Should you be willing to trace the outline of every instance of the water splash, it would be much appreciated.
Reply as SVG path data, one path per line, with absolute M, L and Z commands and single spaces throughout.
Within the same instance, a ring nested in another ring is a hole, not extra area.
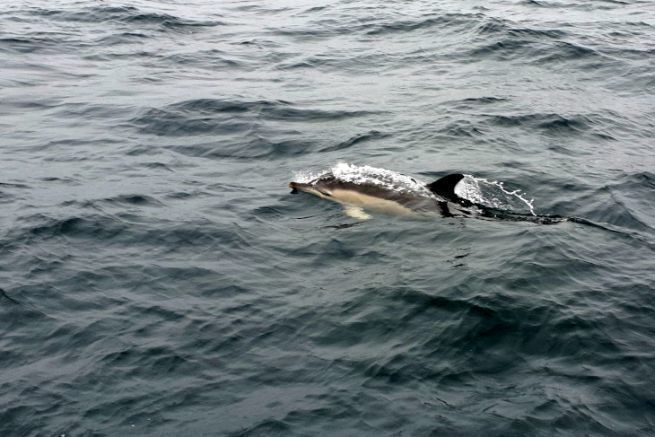
M 331 168 L 332 174 L 337 178 L 345 181 L 362 184 L 372 184 L 381 186 L 388 189 L 400 192 L 408 192 L 420 194 L 426 196 L 432 196 L 432 193 L 426 188 L 425 183 L 412 177 L 388 170 L 365 165 L 361 166 L 343 162 L 340 162 Z
M 321 171 L 301 170 L 302 171 L 297 171 L 293 173 L 292 181 L 300 183 L 308 183 L 316 179 L 325 173 L 325 171 Z
M 455 188 L 455 192 L 458 196 L 480 205 L 503 210 L 519 211 L 527 207 L 530 214 L 536 216 L 534 205 L 534 198 L 528 199 L 525 194 L 521 189 L 508 190 L 501 181 L 491 181 L 484 178 L 480 178 L 470 175 L 463 175 L 465 176 Z
M 393 171 L 366 165 L 362 166 L 344 162 L 338 162 L 326 172 L 315 172 L 307 171 L 299 172 L 294 175 L 294 181 L 307 183 L 323 175 L 330 173 L 340 180 L 360 184 L 376 185 L 392 191 L 411 193 L 418 195 L 429 197 L 434 197 L 432 193 L 426 188 L 425 183 L 410 176 L 404 175 Z

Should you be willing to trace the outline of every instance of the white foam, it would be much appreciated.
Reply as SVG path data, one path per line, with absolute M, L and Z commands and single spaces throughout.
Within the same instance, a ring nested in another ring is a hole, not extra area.
M 323 174 L 325 174 L 325 171 L 320 172 L 314 171 L 298 171 L 294 172 L 293 179 L 294 182 L 303 183 L 309 183 Z
M 365 165 L 361 166 L 344 162 L 339 162 L 329 170 L 336 178 L 344 181 L 362 184 L 371 184 L 380 186 L 390 190 L 401 192 L 411 192 L 431 197 L 432 193 L 425 187 L 425 183 L 409 176 L 401 174 L 388 170 Z

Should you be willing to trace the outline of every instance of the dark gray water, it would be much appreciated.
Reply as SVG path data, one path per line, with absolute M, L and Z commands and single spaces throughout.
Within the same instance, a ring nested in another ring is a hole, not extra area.
M 2 2 L 0 17 L 0 436 L 154 435 L 650 435 L 655 429 L 655 1 L 530 0 L 381 2 L 43 1 Z M 472 174 L 529 194 L 538 213 L 581 219 L 555 225 L 456 218 L 416 220 L 380 215 L 354 226 L 338 205 L 307 195 L 290 195 L 287 185 L 295 173 L 329 168 L 340 161 L 391 169 L 429 182 L 452 171 Z

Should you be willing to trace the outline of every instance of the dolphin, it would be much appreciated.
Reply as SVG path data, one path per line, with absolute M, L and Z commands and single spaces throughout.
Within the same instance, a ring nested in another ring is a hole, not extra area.
M 343 205 L 346 215 L 358 219 L 366 219 L 370 218 L 366 210 L 398 215 L 414 216 L 437 212 L 446 217 L 455 216 L 470 215 L 472 211 L 466 208 L 473 206 L 471 202 L 458 196 L 455 192 L 456 185 L 464 178 L 463 174 L 456 173 L 445 176 L 429 184 L 424 185 L 407 176 L 397 175 L 409 179 L 411 187 L 398 187 L 372 179 L 354 180 L 347 178 L 341 178 L 330 171 L 319 176 L 308 182 L 290 182 L 289 186 L 294 194 L 300 191 L 312 194 L 321 198 L 337 202 Z
M 426 184 L 408 176 L 382 169 L 365 166 L 360 166 L 344 163 L 339 163 L 328 171 L 314 178 L 305 178 L 308 182 L 289 182 L 292 193 L 304 192 L 342 204 L 347 215 L 357 219 L 369 219 L 370 215 L 365 211 L 372 211 L 418 217 L 429 217 L 437 213 L 445 217 L 473 217 L 481 219 L 521 222 L 530 222 L 538 224 L 554 224 L 566 222 L 589 223 L 584 219 L 573 217 L 568 218 L 555 215 L 537 215 L 532 211 L 528 214 L 502 209 L 462 197 L 457 192 L 467 193 L 465 184 L 460 191 L 457 186 L 468 176 L 458 173 L 449 174 L 431 183 Z

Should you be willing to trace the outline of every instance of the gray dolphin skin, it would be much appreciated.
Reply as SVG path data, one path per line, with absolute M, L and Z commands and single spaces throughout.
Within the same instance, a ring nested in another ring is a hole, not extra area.
M 328 172 L 306 183 L 296 182 L 289 183 L 292 193 L 303 192 L 309 193 L 319 197 L 340 203 L 344 206 L 346 214 L 354 218 L 363 219 L 370 218 L 365 210 L 402 215 L 417 215 L 436 212 L 446 216 L 471 214 L 461 207 L 469 206 L 470 202 L 460 198 L 454 192 L 455 186 L 465 177 L 461 174 L 450 174 L 432 183 L 421 187 L 421 191 L 396 190 L 374 183 L 361 183 L 339 179 L 332 172 Z

